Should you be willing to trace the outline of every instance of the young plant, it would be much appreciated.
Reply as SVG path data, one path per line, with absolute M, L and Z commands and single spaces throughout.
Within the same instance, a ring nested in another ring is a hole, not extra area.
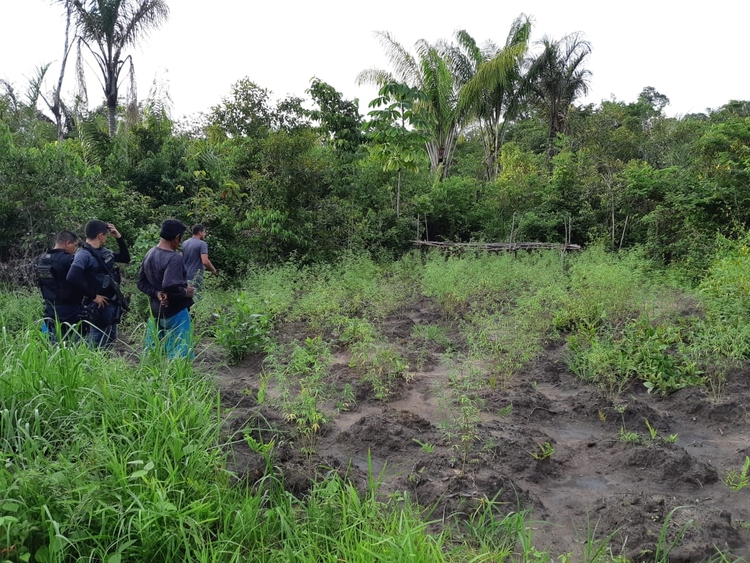
M 742 469 L 740 471 L 730 470 L 725 476 L 723 480 L 724 484 L 734 491 L 738 492 L 746 487 L 750 484 L 750 475 L 747 474 L 750 472 L 750 456 L 746 456 Z
M 637 432 L 633 432 L 627 431 L 625 427 L 622 425 L 619 434 L 619 441 L 627 444 L 631 444 L 635 445 L 640 443 L 640 437 Z
M 644 418 L 644 421 L 647 427 L 649 434 L 649 438 L 648 443 L 652 444 L 660 438 L 663 443 L 668 444 L 672 444 L 676 443 L 678 436 L 677 434 L 672 434 L 667 437 L 659 437 L 658 433 L 655 427 L 652 426 L 647 419 Z
M 539 452 L 528 452 L 535 460 L 540 461 L 550 459 L 555 452 L 556 451 L 552 445 L 548 442 L 538 443 Z
M 432 444 L 422 442 L 414 437 L 413 441 L 419 445 L 424 452 L 429 453 L 433 453 L 435 446 Z
M 216 319 L 215 336 L 218 343 L 225 348 L 229 355 L 230 364 L 236 364 L 246 357 L 250 353 L 256 353 L 262 350 L 268 339 L 267 335 L 271 325 L 271 318 L 267 315 L 255 312 L 253 305 L 244 291 L 235 300 L 234 306 L 214 314 Z
M 407 373 L 408 365 L 407 361 L 400 355 L 395 347 L 389 344 L 374 341 L 370 342 L 363 342 L 353 347 L 349 367 L 358 367 L 364 369 L 363 381 L 370 383 L 378 400 L 385 401 L 393 394 L 393 389 L 399 380 L 407 380 L 409 376 Z
M 649 432 L 649 436 L 651 441 L 654 441 L 657 437 L 658 436 L 656 428 L 655 428 L 650 424 L 648 420 L 644 418 L 645 425 L 646 425 Z
M 485 406 L 482 400 L 476 396 L 476 388 L 480 375 L 472 371 L 464 376 L 456 374 L 450 377 L 451 385 L 445 394 L 441 396 L 441 406 L 448 416 L 438 424 L 446 439 L 459 454 L 464 470 L 474 444 L 480 440 L 479 428 L 481 407 Z
M 507 418 L 512 413 L 513 409 L 513 404 L 511 403 L 504 407 L 497 412 L 497 416 L 501 418 Z

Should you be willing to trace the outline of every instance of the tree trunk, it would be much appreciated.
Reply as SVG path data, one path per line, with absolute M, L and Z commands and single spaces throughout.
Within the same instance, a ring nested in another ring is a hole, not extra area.
M 400 218 L 400 201 L 401 183 L 402 173 L 401 169 L 398 170 L 397 189 L 397 200 L 396 205 L 397 219 Z

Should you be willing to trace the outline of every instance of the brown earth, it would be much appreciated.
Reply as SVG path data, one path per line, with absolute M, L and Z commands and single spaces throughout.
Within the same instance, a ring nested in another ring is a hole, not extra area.
M 381 479 L 380 491 L 385 495 L 407 495 L 430 510 L 430 519 L 439 520 L 458 513 L 469 514 L 487 500 L 496 500 L 503 512 L 530 510 L 535 547 L 555 556 L 570 552 L 575 560 L 583 560 L 583 544 L 587 536 L 608 537 L 612 552 L 636 560 L 654 559 L 654 551 L 666 520 L 670 539 L 689 521 L 693 521 L 670 555 L 670 561 L 703 561 L 718 550 L 750 559 L 750 486 L 736 493 L 721 481 L 729 470 L 739 471 L 750 451 L 750 370 L 739 369 L 729 375 L 724 393 L 716 400 L 703 388 L 686 388 L 663 398 L 650 395 L 638 384 L 612 402 L 594 387 L 581 383 L 566 367 L 564 342 L 553 343 L 506 385 L 481 391 L 484 407 L 467 463 L 445 439 L 439 423 L 447 418 L 439 399 L 450 374 L 442 347 L 430 343 L 416 350 L 411 340 L 415 324 L 442 324 L 452 343 L 461 348 L 461 335 L 425 301 L 380 325 L 381 332 L 410 360 L 410 380 L 402 382 L 388 402 L 377 401 L 370 385 L 360 383 L 361 374 L 349 366 L 348 351 L 337 349 L 330 379 L 354 386 L 356 401 L 349 411 L 337 414 L 322 428 L 311 455 L 294 446 L 294 429 L 270 401 L 260 405 L 255 401 L 264 364 L 262 355 L 252 355 L 238 365 L 219 368 L 217 376 L 227 417 L 226 430 L 233 446 L 233 468 L 240 479 L 257 480 L 263 473 L 266 463 L 241 440 L 244 428 L 266 441 L 276 435 L 275 463 L 282 469 L 288 489 L 300 494 L 334 469 L 364 488 L 369 466 Z M 279 326 L 274 336 L 280 341 L 301 340 L 311 335 L 301 323 Z M 210 345 L 198 360 L 214 372 L 222 354 L 218 346 Z M 627 443 L 620 439 L 621 428 L 640 435 L 640 444 Z M 540 445 L 548 442 L 555 452 L 542 460 Z M 651 441 L 646 421 L 656 430 L 657 438 Z M 435 445 L 431 453 L 421 444 Z M 676 434 L 675 443 L 664 440 Z

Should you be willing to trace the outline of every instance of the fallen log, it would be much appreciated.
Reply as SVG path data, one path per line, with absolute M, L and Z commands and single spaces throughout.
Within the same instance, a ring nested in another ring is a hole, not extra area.
M 559 244 L 553 243 L 531 242 L 497 243 L 487 243 L 471 242 L 467 243 L 413 240 L 413 245 L 417 247 L 432 247 L 448 249 L 471 249 L 482 250 L 490 252 L 513 252 L 521 250 L 529 251 L 545 249 L 556 250 L 564 252 L 581 250 L 581 246 L 576 244 Z

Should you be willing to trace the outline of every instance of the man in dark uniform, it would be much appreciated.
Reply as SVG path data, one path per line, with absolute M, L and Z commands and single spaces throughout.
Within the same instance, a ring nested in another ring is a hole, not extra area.
M 120 289 L 120 273 L 115 263 L 130 263 L 129 251 L 120 233 L 113 224 L 93 219 L 85 227 L 86 241 L 76 254 L 66 280 L 83 294 L 86 302 L 96 304 L 88 336 L 89 343 L 96 347 L 111 348 L 117 338 L 117 325 L 121 318 L 123 310 L 127 305 Z M 116 238 L 119 251 L 115 253 L 104 246 L 110 233 Z
M 56 237 L 54 248 L 48 250 L 37 260 L 35 267 L 38 281 L 44 300 L 44 325 L 43 330 L 48 333 L 53 342 L 57 340 L 58 334 L 64 338 L 68 338 L 75 333 L 73 326 L 80 320 L 82 294 L 66 281 L 67 276 L 79 243 L 79 237 L 71 231 L 61 231 Z

